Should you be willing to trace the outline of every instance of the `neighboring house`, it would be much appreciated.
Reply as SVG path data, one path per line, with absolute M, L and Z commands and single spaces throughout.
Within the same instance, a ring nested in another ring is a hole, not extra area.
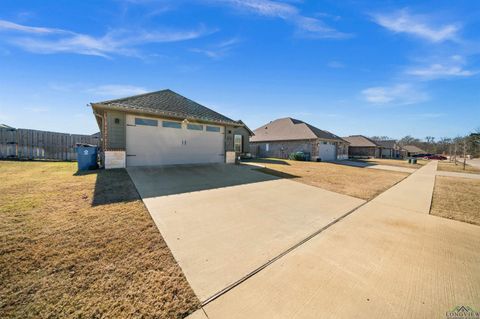
M 366 157 L 381 158 L 381 146 L 374 141 L 362 135 L 351 135 L 353 136 L 344 137 L 342 138 L 350 143 L 348 150 L 349 157 L 354 157 L 352 158 L 359 157 L 357 158 Z
M 311 160 L 331 161 L 348 158 L 348 143 L 341 138 L 327 131 L 322 130 L 302 121 L 290 118 L 281 118 L 264 125 L 254 131 L 254 135 L 250 139 L 250 147 L 252 154 L 258 157 L 264 157 L 287 158 L 291 153 L 300 151 L 310 153 Z
M 138 166 L 234 162 L 236 155 L 249 152 L 249 139 L 251 132 L 243 122 L 233 120 L 208 108 L 167 89 L 155 92 L 124 98 L 94 103 L 90 103 L 102 135 L 102 151 L 105 168 L 112 168 Z
M 402 158 L 406 156 L 406 151 L 402 149 L 400 145 L 398 144 L 396 140 L 376 140 L 375 143 L 381 147 L 380 154 L 381 158 Z
M 426 154 L 427 152 L 414 145 L 406 145 L 402 147 L 403 149 L 407 154 L 405 155 L 410 156 L 421 154 Z

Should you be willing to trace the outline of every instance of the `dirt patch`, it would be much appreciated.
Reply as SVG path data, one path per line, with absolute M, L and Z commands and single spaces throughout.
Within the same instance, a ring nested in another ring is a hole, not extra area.
M 433 196 L 431 214 L 464 222 L 480 225 L 480 195 L 480 180 L 474 179 L 451 177 L 437 176 Z
M 0 242 L 0 318 L 57 318 L 61 317 L 114 318 L 137 317 L 182 318 L 198 308 L 199 302 L 146 210 L 125 170 L 99 171 L 83 174 L 76 174 L 76 163 L 8 162 L 0 162 L 0 234 L 2 238 Z
M 456 166 L 454 162 L 444 161 L 439 161 L 437 170 L 442 171 L 456 172 L 463 173 L 469 173 L 480 174 L 480 169 L 469 165 L 467 164 L 464 171 L 463 167 L 463 163 L 457 162 Z
M 307 162 L 284 160 L 279 165 L 271 160 L 257 159 L 253 162 L 266 166 L 263 172 L 275 175 L 281 177 L 291 178 L 293 180 L 335 192 L 367 200 L 371 199 L 392 186 L 409 175 L 408 173 L 353 167 L 331 163 L 317 162 Z

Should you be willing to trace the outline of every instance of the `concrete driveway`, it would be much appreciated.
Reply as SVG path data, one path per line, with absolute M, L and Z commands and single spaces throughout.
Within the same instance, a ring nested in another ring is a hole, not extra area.
M 233 318 L 243 319 L 258 318 L 303 318 L 446 318 L 446 313 L 457 307 L 466 306 L 478 311 L 480 307 L 480 226 L 473 225 L 429 215 L 430 204 L 437 162 L 431 162 L 365 205 L 275 262 L 248 280 L 204 306 L 192 318 L 212 319 Z M 420 197 L 414 201 L 410 200 L 415 196 Z M 464 313 L 457 317 L 467 317 Z
M 275 258 L 284 253 L 362 204 L 363 200 L 331 192 L 289 180 L 295 176 L 287 176 L 280 178 L 259 172 L 252 167 L 227 165 L 129 168 L 128 171 L 153 219 L 185 274 L 193 289 L 201 301 L 206 301 L 247 278 Z

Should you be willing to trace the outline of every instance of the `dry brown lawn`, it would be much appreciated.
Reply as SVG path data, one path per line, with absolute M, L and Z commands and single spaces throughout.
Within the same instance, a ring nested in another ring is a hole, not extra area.
M 0 318 L 126 318 L 131 317 L 154 318 L 183 318 L 199 307 L 199 303 L 145 208 L 125 170 L 95 171 L 89 174 L 76 175 L 76 163 L 20 162 L 0 161 Z
M 454 162 L 444 161 L 439 161 L 437 170 L 442 171 L 458 172 L 463 173 L 469 173 L 480 174 L 480 169 L 477 168 L 469 165 L 468 164 L 465 166 L 465 170 L 463 170 L 463 162 L 457 162 L 456 166 Z
M 362 159 L 360 160 L 356 160 L 358 161 L 379 165 L 385 165 L 401 167 L 412 168 L 419 168 L 429 162 L 426 160 L 421 159 L 417 159 L 417 164 L 409 164 L 407 159 Z
M 266 166 L 265 172 L 283 177 L 292 178 L 293 180 L 318 187 L 335 192 L 367 200 L 371 199 L 403 179 L 410 174 L 399 172 L 353 167 L 331 163 L 319 162 L 308 162 L 272 159 L 256 159 L 253 163 L 258 163 Z
M 432 203 L 431 214 L 438 216 L 479 225 L 480 225 L 480 180 L 476 179 L 462 178 L 453 177 L 437 176 L 436 179 Z

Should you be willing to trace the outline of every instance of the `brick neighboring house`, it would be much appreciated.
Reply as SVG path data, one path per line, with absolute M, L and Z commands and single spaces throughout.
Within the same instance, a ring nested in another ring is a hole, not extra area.
M 411 156 L 421 154 L 426 154 L 427 152 L 414 145 L 406 145 L 402 147 L 405 152 L 407 153 L 406 156 Z
M 254 135 L 250 137 L 250 150 L 253 156 L 264 157 L 287 158 L 291 153 L 300 151 L 310 153 L 312 161 L 322 160 L 323 161 L 333 161 L 348 158 L 348 142 L 336 135 L 324 130 L 319 129 L 311 125 L 300 120 L 294 119 L 288 117 L 275 120 L 258 128 L 253 131 Z
M 374 141 L 362 135 L 351 135 L 353 136 L 343 137 L 343 139 L 349 142 L 348 153 L 349 157 L 366 157 L 381 158 L 381 146 Z

